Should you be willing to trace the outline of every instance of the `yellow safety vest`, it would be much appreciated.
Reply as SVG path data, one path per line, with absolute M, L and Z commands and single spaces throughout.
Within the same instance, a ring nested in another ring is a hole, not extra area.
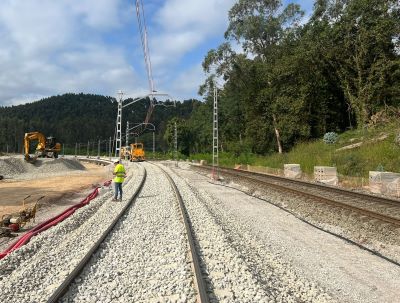
M 117 164 L 114 169 L 114 172 L 116 175 L 114 179 L 114 182 L 117 183 L 122 183 L 124 182 L 125 170 L 124 166 L 121 164 Z

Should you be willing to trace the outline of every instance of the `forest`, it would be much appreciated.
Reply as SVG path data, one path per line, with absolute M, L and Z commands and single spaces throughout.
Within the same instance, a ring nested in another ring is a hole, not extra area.
M 100 140 L 102 153 L 108 151 L 110 137 L 114 147 L 117 112 L 117 100 L 112 97 L 88 94 L 75 94 L 69 93 L 63 95 L 50 97 L 31 103 L 8 107 L 0 107 L 0 151 L 6 152 L 8 147 L 9 152 L 22 152 L 24 133 L 35 131 L 41 132 L 46 136 L 53 136 L 69 149 L 68 153 L 75 152 L 75 147 L 78 143 L 81 153 L 85 154 L 89 142 L 90 148 L 96 151 Z M 150 122 L 154 125 L 155 131 L 156 150 L 161 152 L 168 151 L 167 143 L 163 138 L 168 122 L 174 118 L 178 118 L 182 120 L 188 119 L 192 112 L 201 102 L 194 100 L 186 100 L 186 101 L 160 105 L 155 107 Z M 144 121 L 151 101 L 147 98 L 138 101 L 123 110 L 122 123 L 123 146 L 125 142 L 126 124 L 128 120 L 131 128 L 135 125 Z M 142 131 L 137 139 L 145 143 L 149 150 L 152 145 L 153 127 Z M 134 142 L 136 134 L 131 130 L 129 143 Z M 133 99 L 125 99 L 124 104 L 129 103 Z
M 297 143 L 321 138 L 325 133 L 367 128 L 373 115 L 383 112 L 398 118 L 400 99 L 400 3 L 396 0 L 316 0 L 311 15 L 306 16 L 300 5 L 291 3 L 287 5 L 278 0 L 238 0 L 229 11 L 229 22 L 225 34 L 225 41 L 215 49 L 209 50 L 201 64 L 208 78 L 200 85 L 199 92 L 204 101 L 188 100 L 176 103 L 176 107 L 157 106 L 150 122 L 155 124 L 156 132 L 157 150 L 166 152 L 173 147 L 174 121 L 178 127 L 178 147 L 181 154 L 212 152 L 212 123 L 214 86 L 217 90 L 219 113 L 219 150 L 237 154 L 248 152 L 262 155 L 288 152 Z M 62 142 L 72 145 L 78 142 L 105 140 L 114 136 L 117 105 L 116 98 L 83 94 L 67 94 L 48 98 L 29 104 L 0 108 L 0 151 L 8 144 L 14 151 L 21 150 L 23 132 L 36 130 L 55 136 Z M 143 122 L 149 103 L 147 99 L 132 106 L 122 119 L 123 131 L 127 120 L 134 123 Z M 144 139 L 149 142 L 151 134 L 147 134 Z

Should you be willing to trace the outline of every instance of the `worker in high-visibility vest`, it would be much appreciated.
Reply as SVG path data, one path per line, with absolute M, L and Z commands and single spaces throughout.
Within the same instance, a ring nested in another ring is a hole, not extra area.
M 118 201 L 118 192 L 119 194 L 119 201 L 122 201 L 122 193 L 123 195 L 122 188 L 122 184 L 124 181 L 125 176 L 126 178 L 126 172 L 124 166 L 120 163 L 119 159 L 118 159 L 114 161 L 115 168 L 114 166 L 113 176 L 114 175 L 115 176 L 113 180 L 114 181 L 115 191 L 114 197 L 113 201 Z

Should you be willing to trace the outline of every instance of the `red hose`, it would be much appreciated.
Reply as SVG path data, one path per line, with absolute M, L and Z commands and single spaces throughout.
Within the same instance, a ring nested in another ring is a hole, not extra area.
M 23 235 L 22 237 L 12 244 L 4 251 L 0 255 L 0 260 L 13 251 L 19 248 L 25 244 L 34 236 L 41 232 L 46 230 L 51 227 L 57 224 L 67 218 L 71 215 L 78 209 L 88 204 L 93 199 L 98 195 L 98 186 L 93 192 L 89 194 L 86 198 L 79 203 L 68 208 L 58 215 L 54 217 L 49 219 L 33 228 Z M 104 182 L 105 187 L 110 185 L 111 181 Z

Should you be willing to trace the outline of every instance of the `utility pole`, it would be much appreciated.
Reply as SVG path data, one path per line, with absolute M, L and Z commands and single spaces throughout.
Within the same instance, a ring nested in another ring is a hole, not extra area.
M 218 154 L 218 95 L 217 88 L 215 82 L 214 83 L 214 96 L 213 117 L 213 160 L 212 167 L 213 165 L 212 172 L 212 177 L 215 181 L 219 179 L 218 172 L 219 161 Z
M 109 139 L 109 158 L 111 162 L 111 136 Z
M 126 134 L 126 144 L 124 145 L 128 146 L 129 144 L 129 121 L 127 121 Z
M 155 156 L 155 129 L 153 132 L 153 159 Z
M 118 157 L 119 157 L 119 155 L 121 147 L 121 132 L 122 114 L 122 109 L 123 97 L 124 93 L 120 90 L 119 89 L 118 96 L 119 96 L 117 114 L 117 123 L 116 128 L 117 126 L 116 143 L 115 156 Z
M 175 155 L 174 157 L 176 162 L 175 163 L 176 168 L 178 165 L 177 148 L 177 124 L 175 120 L 174 127 L 174 143 L 175 151 Z

